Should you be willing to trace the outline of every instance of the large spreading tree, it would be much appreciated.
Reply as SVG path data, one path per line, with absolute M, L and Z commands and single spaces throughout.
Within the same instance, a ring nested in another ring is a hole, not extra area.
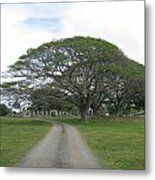
M 72 38 L 63 39 L 44 44 L 35 49 L 29 49 L 26 54 L 22 55 L 19 59 L 14 65 L 10 66 L 9 73 L 12 77 L 21 78 L 25 83 L 27 82 L 29 88 L 37 89 L 45 85 L 50 87 L 52 91 L 59 91 L 59 94 L 61 94 L 60 99 L 65 97 L 65 100 L 72 104 L 78 108 L 82 119 L 85 120 L 87 111 L 92 106 L 95 112 L 101 106 L 105 99 L 111 101 L 117 105 L 120 98 L 124 98 L 124 94 L 120 94 L 125 92 L 124 88 L 126 84 L 128 78 L 124 72 L 129 72 L 131 64 L 131 62 L 123 53 L 118 47 L 104 40 L 87 37 L 76 37 Z M 142 71 L 143 67 L 139 67 L 137 63 L 133 64 L 138 67 L 135 71 Z M 135 101 L 137 104 L 142 102 Z M 115 94 L 119 94 L 120 97 Z M 134 73 L 134 70 L 131 72 Z

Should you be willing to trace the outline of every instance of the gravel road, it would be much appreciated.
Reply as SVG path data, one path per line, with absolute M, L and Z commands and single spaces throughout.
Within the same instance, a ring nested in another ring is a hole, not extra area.
M 82 139 L 81 136 L 75 127 L 69 125 L 59 124 L 55 124 L 51 129 L 44 139 L 43 139 L 36 145 L 35 145 L 33 149 L 28 152 L 19 165 L 21 167 L 37 167 L 56 168 L 99 168 L 98 164 L 96 160 L 87 146 Z

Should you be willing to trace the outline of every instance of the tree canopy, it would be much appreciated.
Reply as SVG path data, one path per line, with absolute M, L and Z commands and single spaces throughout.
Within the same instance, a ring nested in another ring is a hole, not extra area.
M 44 93 L 49 96 L 59 94 L 59 100 L 56 102 L 60 105 L 60 101 L 64 99 L 78 108 L 82 119 L 86 119 L 86 114 L 90 106 L 96 111 L 105 102 L 113 104 L 119 113 L 128 106 L 134 103 L 138 106 L 144 106 L 144 66 L 141 65 L 127 58 L 119 48 L 113 44 L 103 40 L 87 37 L 74 37 L 50 42 L 42 45 L 35 49 L 30 49 L 23 55 L 19 59 L 16 63 L 10 66 L 9 73 L 13 77 L 21 78 L 27 87 L 25 89 L 33 89 L 35 93 L 37 89 L 46 86 L 46 91 L 43 89 L 37 90 L 37 93 Z M 39 98 L 36 93 L 37 98 L 33 93 L 33 98 L 37 99 Z

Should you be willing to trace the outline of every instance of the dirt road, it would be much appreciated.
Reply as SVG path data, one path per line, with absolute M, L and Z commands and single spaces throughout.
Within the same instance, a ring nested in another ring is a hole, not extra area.
M 44 139 L 42 140 L 29 152 L 27 154 L 22 160 L 19 166 L 24 167 L 43 167 L 62 168 L 99 168 L 99 167 L 95 159 L 87 146 L 83 141 L 79 133 L 76 129 L 75 127 L 69 125 L 59 124 L 55 124 Z

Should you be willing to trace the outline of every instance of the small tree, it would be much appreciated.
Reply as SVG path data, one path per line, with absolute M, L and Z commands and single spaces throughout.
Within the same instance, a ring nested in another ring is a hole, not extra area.
M 3 116 L 7 115 L 10 111 L 8 108 L 5 104 L 0 104 L 0 116 Z

